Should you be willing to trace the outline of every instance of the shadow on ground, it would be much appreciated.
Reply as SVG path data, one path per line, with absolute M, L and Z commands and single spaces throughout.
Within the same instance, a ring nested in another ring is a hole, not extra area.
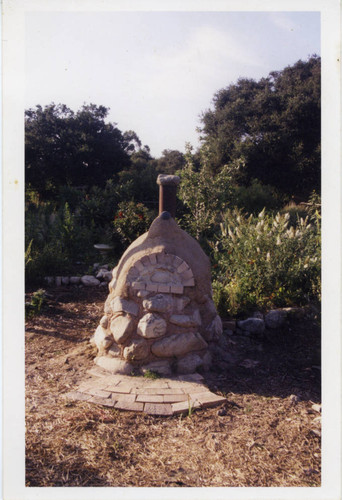
M 234 363 L 219 363 L 207 378 L 210 387 L 225 393 L 230 392 L 244 394 L 252 393 L 267 397 L 280 397 L 285 398 L 291 395 L 296 395 L 302 400 L 320 401 L 321 395 L 321 330 L 314 313 L 309 311 L 303 318 L 290 320 L 281 330 L 270 332 L 262 338 L 255 339 L 234 335 L 228 338 L 229 351 L 232 356 Z

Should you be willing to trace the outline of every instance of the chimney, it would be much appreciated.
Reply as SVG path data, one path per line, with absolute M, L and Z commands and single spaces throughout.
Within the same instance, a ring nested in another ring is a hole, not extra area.
M 172 217 L 175 218 L 176 210 L 176 196 L 177 186 L 181 180 L 178 176 L 172 175 L 159 174 L 157 180 L 157 184 L 160 186 L 159 191 L 159 215 L 166 211 L 169 212 Z

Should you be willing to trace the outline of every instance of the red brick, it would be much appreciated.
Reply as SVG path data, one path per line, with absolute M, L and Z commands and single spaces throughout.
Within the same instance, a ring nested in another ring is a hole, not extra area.
M 189 267 L 184 260 L 181 265 L 177 268 L 177 273 L 183 273 L 183 272 L 188 270 L 189 268 Z
M 141 282 L 132 282 L 131 287 L 133 288 L 131 289 L 138 290 L 145 290 L 146 284 Z
M 223 403 L 227 401 L 225 397 L 219 396 L 208 391 L 207 392 L 199 393 L 194 394 L 193 397 L 195 397 L 200 403 L 203 407 L 206 407 L 215 406 L 219 404 Z
M 144 394 L 140 394 L 136 397 L 136 401 L 140 402 L 159 403 L 163 403 L 164 401 L 163 397 L 162 395 Z
M 189 279 L 181 284 L 183 284 L 183 286 L 194 286 L 195 284 L 195 282 L 193 278 Z
M 181 273 L 180 277 L 181 277 L 182 282 L 187 280 L 193 278 L 193 273 L 191 269 L 189 269 L 185 270 L 185 271 Z
M 164 395 L 163 398 L 164 403 L 173 403 L 185 401 L 188 401 L 188 395 L 186 394 L 171 394 L 169 395 Z
M 153 394 L 160 395 L 179 394 L 184 394 L 184 390 L 177 388 L 171 389 L 173 388 L 161 388 L 157 387 L 155 388 L 144 388 L 136 389 L 133 391 L 137 394 Z
M 165 255 L 162 251 L 161 253 L 156 254 L 158 264 L 159 263 L 160 264 L 164 264 L 165 262 Z
M 101 390 L 102 389 L 92 388 L 94 389 L 89 389 L 84 392 L 88 392 L 86 393 L 90 394 L 93 396 L 95 396 L 103 398 L 109 398 L 111 394 L 110 392 Z
M 157 292 L 158 290 L 158 285 L 156 284 L 147 283 L 146 286 L 146 290 L 148 291 Z
M 106 390 L 111 390 L 111 392 L 126 394 L 130 394 L 132 390 L 132 387 L 128 385 L 120 385 L 116 386 L 110 388 L 112 389 L 109 389 L 110 385 Z
M 190 402 L 189 400 L 182 402 L 175 403 L 171 404 L 173 414 L 178 415 L 176 414 L 187 413 L 191 410 L 195 409 L 200 408 L 201 404 L 197 401 L 194 401 L 190 399 Z
M 93 403 L 102 405 L 104 406 L 113 407 L 115 403 L 115 401 L 110 398 L 102 398 L 97 396 L 90 397 L 92 398 L 88 400 L 89 403 Z
M 135 261 L 134 267 L 137 269 L 139 273 L 143 271 L 145 267 L 143 263 L 141 261 L 137 261 L 136 263 Z
M 161 404 L 145 403 L 144 408 L 144 412 L 148 414 L 164 416 L 172 415 L 173 414 L 172 405 L 170 404 Z
M 126 402 L 122 400 L 115 402 L 114 408 L 117 409 L 129 411 L 143 411 L 144 407 L 144 403 L 138 402 Z
M 116 401 L 124 402 L 125 403 L 131 403 L 135 402 L 136 398 L 136 395 L 132 394 L 120 394 L 112 393 L 111 398 Z
M 180 266 L 184 261 L 180 258 L 178 256 L 174 256 L 173 259 L 173 264 L 176 268 L 180 267 Z
M 184 288 L 182 285 L 171 285 L 171 290 L 170 288 L 171 293 L 178 294 L 183 294 Z

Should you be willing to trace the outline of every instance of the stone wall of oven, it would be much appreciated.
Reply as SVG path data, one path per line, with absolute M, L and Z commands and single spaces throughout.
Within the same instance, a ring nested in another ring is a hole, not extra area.
M 222 324 L 212 299 L 210 263 L 197 241 L 181 230 L 169 213 L 165 212 L 154 220 L 149 231 L 136 240 L 125 252 L 118 265 L 113 271 L 113 278 L 109 285 L 109 293 L 104 308 L 104 314 L 92 339 L 98 350 L 95 362 L 101 367 L 112 372 L 129 374 L 133 372 L 151 370 L 166 376 L 175 373 L 192 373 L 200 369 L 208 369 L 211 362 L 210 343 L 218 341 L 222 331 Z

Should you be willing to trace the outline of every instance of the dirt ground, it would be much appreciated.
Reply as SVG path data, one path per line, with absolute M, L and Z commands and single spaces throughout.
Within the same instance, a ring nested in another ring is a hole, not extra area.
M 26 486 L 197 487 L 247 487 L 258 486 L 269 487 L 320 486 L 321 477 L 320 430 L 320 414 L 317 406 L 320 402 L 320 328 L 318 314 L 309 308 L 301 318 L 292 318 L 282 331 L 261 339 L 251 339 L 235 335 L 228 337 L 232 362 L 218 365 L 206 377 L 206 383 L 211 390 L 228 398 L 228 403 L 221 407 L 197 411 L 187 416 L 157 417 L 111 409 L 84 402 L 73 402 L 64 398 L 63 394 L 73 389 L 92 366 L 95 352 L 88 342 L 101 317 L 107 289 L 67 288 L 48 289 L 48 304 L 42 314 L 27 321 L 26 326 Z

